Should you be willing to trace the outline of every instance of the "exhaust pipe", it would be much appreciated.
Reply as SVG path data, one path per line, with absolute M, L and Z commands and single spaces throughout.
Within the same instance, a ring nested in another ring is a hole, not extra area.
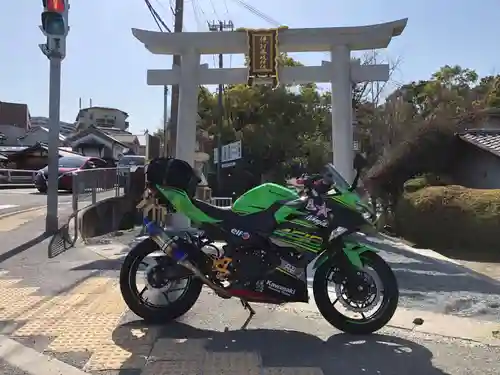
M 190 261 L 184 260 L 177 261 L 177 265 L 178 264 L 186 268 L 192 272 L 195 276 L 199 278 L 208 286 L 216 292 L 220 297 L 228 299 L 232 297 L 232 296 L 228 291 L 214 283 L 209 279 L 194 265 Z
M 197 277 L 221 297 L 228 299 L 233 296 L 225 289 L 214 283 L 209 279 L 191 262 L 187 258 L 187 254 L 176 246 L 175 243 L 176 238 L 171 238 L 165 234 L 165 232 L 153 222 L 151 222 L 146 218 L 144 218 L 144 222 L 147 232 L 151 237 L 159 246 L 162 252 L 176 261 L 176 263 L 184 267 L 192 272 Z

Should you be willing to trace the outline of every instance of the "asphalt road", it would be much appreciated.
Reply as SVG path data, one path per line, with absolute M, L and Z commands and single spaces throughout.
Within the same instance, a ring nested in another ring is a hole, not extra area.
M 47 195 L 39 192 L 33 188 L 29 188 L 25 189 L 0 189 L 0 216 L 2 215 L 32 208 L 46 206 Z M 64 191 L 59 191 L 59 202 L 60 206 L 72 205 L 72 194 Z M 103 192 L 97 194 L 97 200 L 103 199 L 114 195 L 116 191 L 112 190 L 112 191 Z M 79 195 L 79 201 L 88 204 L 91 200 L 90 194 Z

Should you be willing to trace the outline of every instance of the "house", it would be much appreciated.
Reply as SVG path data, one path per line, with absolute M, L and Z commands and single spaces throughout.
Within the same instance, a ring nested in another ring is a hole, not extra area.
M 146 138 L 147 138 L 145 134 L 141 134 L 136 136 L 138 140 L 139 144 L 137 155 L 140 155 L 145 156 L 146 154 L 146 145 L 147 141 Z
M 16 151 L 10 152 L 7 156 L 9 164 L 15 165 L 15 169 L 37 170 L 45 167 L 48 163 L 48 144 L 38 143 L 29 147 L 22 147 L 18 146 Z M 70 156 L 75 155 L 76 153 L 68 150 L 64 147 L 59 147 L 59 157 Z M 7 154 L 3 150 L 2 154 Z
M 125 112 L 119 109 L 104 107 L 90 107 L 79 110 L 75 123 L 77 131 L 84 130 L 91 126 L 104 128 L 116 128 L 126 132 L 129 126 L 127 119 L 129 115 Z
M 140 146 L 139 140 L 138 140 L 137 136 L 127 131 L 118 128 L 110 127 L 95 127 L 100 131 L 104 133 L 118 141 L 126 145 L 136 154 L 138 154 Z
M 1 136 L 0 143 L 3 145 L 19 145 L 18 140 L 19 138 L 24 136 L 27 133 L 25 129 L 14 125 L 4 124 L 0 124 L 0 132 Z
M 42 143 L 47 144 L 49 143 L 49 130 L 47 127 L 37 126 L 32 128 L 23 135 L 17 138 L 17 144 L 24 146 L 32 146 L 38 143 Z M 62 146 L 66 145 L 66 137 L 59 132 L 59 144 Z
M 20 103 L 16 103 L 4 102 L 0 101 L 0 125 L 9 125 L 17 127 L 27 132 L 31 127 L 30 115 L 27 104 Z
M 467 130 L 456 135 L 460 142 L 460 148 L 452 168 L 451 174 L 455 183 L 469 188 L 490 189 L 500 189 L 500 129 L 482 129 Z
M 129 153 L 136 154 L 139 148 L 139 143 L 136 136 L 131 135 L 130 133 L 106 132 L 101 128 L 92 125 L 80 130 L 65 139 L 67 143 L 74 151 L 87 156 L 96 156 L 108 161 L 117 160 L 121 155 Z M 122 141 L 116 139 L 121 137 Z
M 60 121 L 60 131 L 61 135 L 66 136 L 67 136 L 75 132 L 75 123 L 71 123 Z M 39 117 L 31 117 L 31 126 L 34 127 L 40 126 L 41 127 L 49 128 L 49 119 L 46 117 L 41 117 L 37 116 Z

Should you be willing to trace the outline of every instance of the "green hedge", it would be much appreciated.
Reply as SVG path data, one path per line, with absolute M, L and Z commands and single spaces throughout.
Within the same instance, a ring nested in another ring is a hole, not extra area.
M 500 190 L 488 190 L 470 189 L 454 185 L 448 186 L 429 186 L 410 192 L 405 192 L 398 202 L 395 212 L 395 228 L 397 233 L 420 247 L 425 247 L 437 250 L 466 250 L 486 252 L 495 251 L 500 253 Z M 414 188 L 417 183 L 413 182 Z

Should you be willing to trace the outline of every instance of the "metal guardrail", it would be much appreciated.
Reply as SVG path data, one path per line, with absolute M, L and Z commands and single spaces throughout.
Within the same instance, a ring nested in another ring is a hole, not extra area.
M 0 169 L 0 185 L 4 185 L 13 184 L 11 185 L 20 184 L 34 184 L 34 179 L 38 171 L 36 170 L 7 169 Z

